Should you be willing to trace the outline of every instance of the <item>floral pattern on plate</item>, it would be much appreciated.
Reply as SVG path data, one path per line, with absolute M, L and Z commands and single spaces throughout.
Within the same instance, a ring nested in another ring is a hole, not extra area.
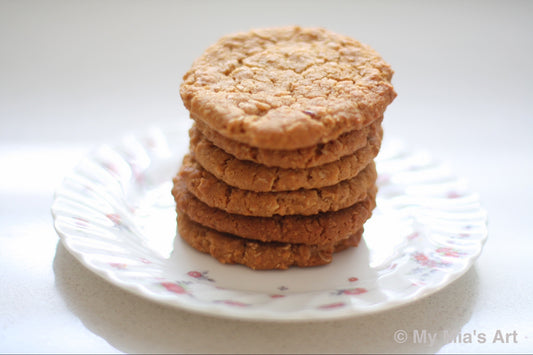
M 187 126 L 153 130 L 140 137 L 128 136 L 114 146 L 103 145 L 83 159 L 57 190 L 52 207 L 55 227 L 64 245 L 82 264 L 115 285 L 153 301 L 204 314 L 245 319 L 281 321 L 298 321 L 343 318 L 389 309 L 434 293 L 465 273 L 480 254 L 487 235 L 487 217 L 476 194 L 470 191 L 465 181 L 454 176 L 448 168 L 423 152 L 411 152 L 400 143 L 385 141 L 377 160 L 379 193 L 376 208 L 371 219 L 366 223 L 363 239 L 358 247 L 336 254 L 331 264 L 313 268 L 293 268 L 283 271 L 254 271 L 239 265 L 222 265 L 209 256 L 193 250 L 176 235 L 176 217 L 171 193 L 171 181 L 187 148 Z

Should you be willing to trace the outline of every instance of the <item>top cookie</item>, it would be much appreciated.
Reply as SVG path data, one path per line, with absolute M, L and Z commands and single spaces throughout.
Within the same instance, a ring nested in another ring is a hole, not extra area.
M 371 48 L 352 39 L 321 28 L 301 28 L 297 26 L 256 30 L 223 37 L 200 56 L 185 75 L 180 90 L 181 97 L 192 118 L 203 122 L 226 137 L 255 147 L 271 149 L 298 149 L 329 141 L 348 131 L 361 129 L 381 117 L 387 106 L 392 102 L 396 95 L 390 82 L 393 72 L 388 64 Z

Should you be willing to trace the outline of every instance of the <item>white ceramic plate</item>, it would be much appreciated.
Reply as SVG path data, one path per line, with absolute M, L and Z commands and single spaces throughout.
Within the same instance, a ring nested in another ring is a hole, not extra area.
M 428 154 L 406 150 L 401 144 L 385 141 L 377 159 L 379 192 L 373 217 L 366 223 L 364 237 L 359 246 L 336 254 L 331 265 L 312 268 L 294 268 L 284 271 L 255 271 L 239 265 L 222 265 L 208 255 L 195 251 L 177 237 L 174 204 L 171 194 L 171 178 L 175 174 L 188 147 L 188 126 L 162 130 L 155 129 L 140 137 L 129 136 L 115 146 L 103 146 L 82 160 L 57 191 L 52 208 L 56 229 L 67 249 L 88 268 L 113 284 L 151 300 L 184 309 L 210 315 L 256 320 L 303 321 L 349 317 L 388 309 L 414 301 L 439 290 L 466 272 L 479 255 L 487 236 L 486 214 L 480 207 L 478 196 L 470 191 L 463 180 L 457 178 L 444 166 L 435 162 Z

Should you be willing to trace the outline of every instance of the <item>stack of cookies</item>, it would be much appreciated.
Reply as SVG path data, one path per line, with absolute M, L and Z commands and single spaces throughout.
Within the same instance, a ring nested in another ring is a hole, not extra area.
M 391 84 L 392 70 L 374 50 L 352 39 L 318 28 L 284 27 L 258 30 L 224 37 L 197 59 L 184 77 L 180 93 L 194 123 L 190 131 L 190 149 L 174 179 L 173 195 L 176 202 L 179 235 L 193 248 L 211 255 L 221 262 L 242 264 L 254 269 L 285 269 L 293 265 L 304 267 L 330 263 L 334 253 L 359 244 L 365 221 L 370 217 L 375 204 L 377 175 L 374 160 L 379 151 L 383 132 L 381 127 L 384 111 L 396 95 Z

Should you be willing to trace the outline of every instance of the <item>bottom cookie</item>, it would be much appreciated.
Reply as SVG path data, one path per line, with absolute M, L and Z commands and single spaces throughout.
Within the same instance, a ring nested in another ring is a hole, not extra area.
M 286 269 L 291 266 L 306 267 L 324 265 L 331 262 L 333 253 L 357 246 L 363 234 L 363 227 L 349 237 L 334 244 L 320 246 L 316 245 L 294 244 L 274 242 L 262 242 L 238 237 L 231 234 L 219 232 L 192 221 L 183 213 L 178 213 L 178 230 L 181 237 L 196 250 L 209 254 L 223 264 L 241 264 L 256 270 Z

